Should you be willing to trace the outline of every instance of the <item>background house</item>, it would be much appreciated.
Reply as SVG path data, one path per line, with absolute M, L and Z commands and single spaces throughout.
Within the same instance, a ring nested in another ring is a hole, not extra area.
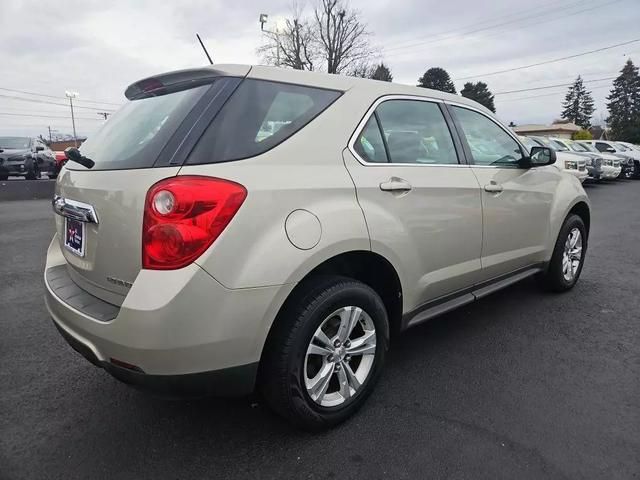
M 580 127 L 572 123 L 554 123 L 550 125 L 534 125 L 534 124 L 514 126 L 513 129 L 518 135 L 527 135 L 550 136 L 562 138 L 571 139 L 573 134 L 581 130 Z

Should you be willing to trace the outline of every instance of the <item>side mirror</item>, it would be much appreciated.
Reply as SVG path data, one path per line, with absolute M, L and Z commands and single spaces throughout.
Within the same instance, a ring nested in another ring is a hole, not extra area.
M 36 152 L 44 151 L 44 147 L 42 146 L 36 146 Z
M 528 157 L 530 167 L 538 167 L 542 166 L 551 165 L 555 163 L 557 159 L 556 153 L 554 149 L 547 147 L 537 146 L 531 147 L 529 159 Z
M 614 153 L 617 151 L 612 147 L 608 147 L 604 150 L 607 152 L 610 153 Z

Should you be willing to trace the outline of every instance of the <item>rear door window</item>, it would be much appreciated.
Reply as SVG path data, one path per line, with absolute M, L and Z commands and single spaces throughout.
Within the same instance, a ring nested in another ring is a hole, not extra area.
M 274 147 L 293 135 L 316 117 L 337 99 L 341 93 L 337 91 L 283 83 L 252 79 L 245 79 L 217 115 L 187 160 L 187 164 L 215 163 L 242 159 L 259 155 Z
M 377 107 L 376 112 L 388 149 L 390 163 L 411 164 L 438 165 L 459 164 L 458 159 L 451 134 L 439 106 L 435 103 L 426 101 L 403 99 L 385 101 Z

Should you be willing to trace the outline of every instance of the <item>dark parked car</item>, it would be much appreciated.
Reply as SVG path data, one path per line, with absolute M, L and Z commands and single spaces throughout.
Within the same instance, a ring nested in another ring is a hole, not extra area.
M 42 173 L 46 174 L 50 178 L 56 178 L 59 170 L 56 164 L 54 153 L 39 138 L 25 137 L 0 137 L 0 180 L 7 180 L 9 176 L 23 176 L 27 179 L 39 179 Z

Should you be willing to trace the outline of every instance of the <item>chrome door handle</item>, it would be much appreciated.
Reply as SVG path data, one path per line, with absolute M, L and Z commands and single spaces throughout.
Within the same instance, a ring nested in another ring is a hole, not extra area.
M 505 188 L 501 185 L 494 182 L 491 183 L 484 186 L 484 190 L 487 192 L 494 193 L 498 193 L 503 191 L 504 189 Z
M 385 182 L 380 183 L 379 187 L 382 191 L 399 192 L 407 192 L 412 190 L 412 185 L 405 180 L 401 178 L 395 177 L 391 177 L 391 179 Z

